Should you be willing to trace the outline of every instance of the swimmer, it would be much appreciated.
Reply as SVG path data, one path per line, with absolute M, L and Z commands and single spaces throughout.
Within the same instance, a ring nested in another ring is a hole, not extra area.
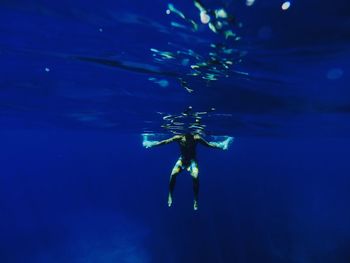
M 199 174 L 198 164 L 196 158 L 196 147 L 198 143 L 208 147 L 222 149 L 227 150 L 229 145 L 232 141 L 232 137 L 228 137 L 225 141 L 221 142 L 208 142 L 201 137 L 201 135 L 188 133 L 184 135 L 176 135 L 171 138 L 161 141 L 152 141 L 144 140 L 143 146 L 147 148 L 168 144 L 174 142 L 178 142 L 180 146 L 180 152 L 181 154 L 174 167 L 171 173 L 169 185 L 168 206 L 171 207 L 173 199 L 173 193 L 176 181 L 176 177 L 181 171 L 185 169 L 189 172 L 193 180 L 193 184 L 194 200 L 193 209 L 198 211 L 198 201 L 199 183 L 198 172 Z

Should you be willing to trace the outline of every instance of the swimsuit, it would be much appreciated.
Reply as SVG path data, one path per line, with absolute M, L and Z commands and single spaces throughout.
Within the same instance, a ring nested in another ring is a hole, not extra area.
M 187 171 L 191 171 L 195 168 L 197 168 L 197 164 L 195 160 L 193 159 L 188 160 L 184 161 L 182 157 L 180 157 L 177 162 L 176 165 L 182 168 L 182 169 L 186 169 Z

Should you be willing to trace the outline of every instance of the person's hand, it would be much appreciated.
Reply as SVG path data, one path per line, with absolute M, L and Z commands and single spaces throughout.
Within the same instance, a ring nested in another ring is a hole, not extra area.
M 225 141 L 218 143 L 220 148 L 223 150 L 227 150 L 228 149 L 228 145 L 226 139 Z
M 222 144 L 222 148 L 223 150 L 227 150 L 228 148 L 228 144 L 225 140 Z
M 154 146 L 155 146 L 156 142 L 149 141 L 145 141 L 144 140 L 143 145 L 145 148 L 150 148 Z
M 220 143 L 220 145 L 223 150 L 227 150 L 232 142 L 234 140 L 232 139 L 234 138 L 230 137 L 228 138 L 224 141 Z

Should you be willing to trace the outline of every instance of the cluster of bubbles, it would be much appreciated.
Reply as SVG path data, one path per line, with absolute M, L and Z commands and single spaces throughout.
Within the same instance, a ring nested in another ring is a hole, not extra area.
M 213 9 L 206 8 L 199 0 L 193 0 L 194 5 L 198 10 L 199 14 L 197 23 L 194 19 L 188 17 L 181 11 L 172 4 L 168 4 L 168 8 L 166 14 L 174 16 L 181 21 L 172 21 L 171 26 L 176 28 L 185 29 L 194 32 L 199 32 L 200 24 L 207 25 L 210 31 L 222 37 L 221 43 L 210 43 L 210 45 L 205 47 L 208 51 L 204 52 L 197 52 L 192 49 L 186 49 L 182 48 L 170 51 L 151 48 L 150 50 L 153 54 L 153 58 L 156 63 L 167 64 L 170 62 L 182 68 L 179 70 L 184 73 L 177 78 L 178 82 L 187 92 L 191 93 L 195 90 L 189 84 L 189 79 L 193 78 L 197 79 L 201 79 L 207 82 L 215 81 L 222 77 L 229 77 L 231 69 L 233 65 L 241 62 L 243 56 L 247 53 L 234 48 L 233 44 L 241 39 L 235 31 L 243 25 L 236 22 L 235 18 L 223 8 Z M 154 79 L 149 79 L 158 84 Z

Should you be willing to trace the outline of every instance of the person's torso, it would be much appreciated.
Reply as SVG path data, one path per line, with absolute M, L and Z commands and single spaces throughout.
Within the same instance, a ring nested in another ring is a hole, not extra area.
M 197 143 L 195 139 L 194 138 L 188 139 L 185 138 L 187 137 L 183 137 L 179 142 L 181 155 L 182 159 L 184 162 L 188 162 L 195 159 L 196 157 L 196 147 Z

